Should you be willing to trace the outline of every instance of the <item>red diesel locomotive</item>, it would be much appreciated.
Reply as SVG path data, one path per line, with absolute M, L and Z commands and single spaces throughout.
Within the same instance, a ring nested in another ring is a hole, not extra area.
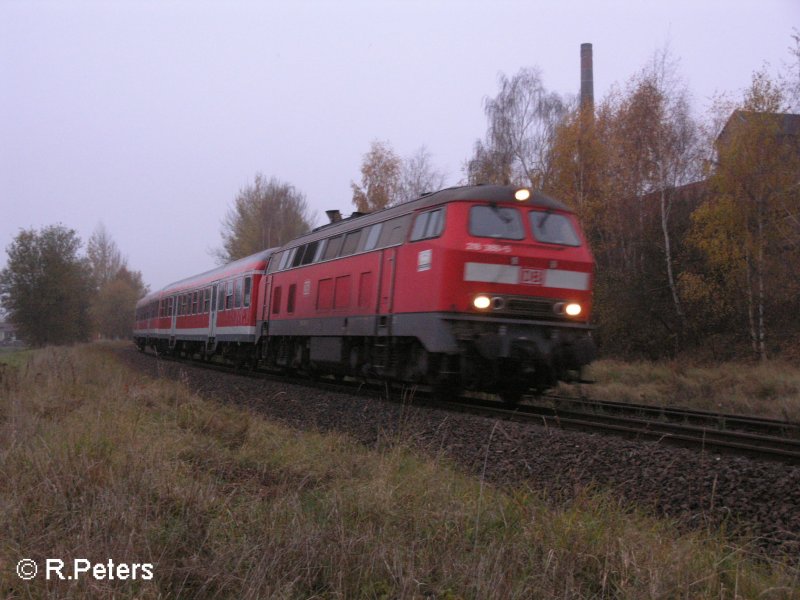
M 494 392 L 512 402 L 528 390 L 542 390 L 561 380 L 573 379 L 595 357 L 590 324 L 593 259 L 573 213 L 565 205 L 542 194 L 509 186 L 481 185 L 446 189 L 382 211 L 342 219 L 332 210 L 332 222 L 286 244 L 175 283 L 142 299 L 138 304 L 134 338 L 140 349 L 150 346 L 161 352 L 208 358 L 215 355 L 266 367 L 427 383 L 449 392 L 462 388 Z

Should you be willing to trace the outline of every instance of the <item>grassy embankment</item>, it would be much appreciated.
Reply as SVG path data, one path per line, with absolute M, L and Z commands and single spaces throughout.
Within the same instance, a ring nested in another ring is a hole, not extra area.
M 756 415 L 800 422 L 800 367 L 787 362 L 771 361 L 764 363 L 731 362 L 716 366 L 692 366 L 679 362 L 626 362 L 610 360 L 601 360 L 589 366 L 585 374 L 594 384 L 582 387 L 582 391 L 592 398 L 670 406 L 682 406 L 714 411 Z M 577 386 L 561 384 L 560 391 L 570 395 L 577 391 Z
M 251 412 L 197 398 L 178 382 L 149 380 L 122 367 L 106 349 L 87 347 L 34 351 L 23 364 L 6 370 L 0 385 L 0 597 L 72 597 L 389 598 L 537 598 L 566 597 L 669 598 L 800 597 L 797 564 L 755 558 L 717 534 L 677 534 L 673 525 L 620 508 L 612 497 L 587 494 L 566 506 L 550 507 L 529 490 L 502 491 L 452 470 L 445 461 L 417 456 L 403 440 L 386 440 L 379 450 L 369 450 L 340 435 L 298 432 L 269 422 Z M 85 574 L 77 581 L 44 581 L 41 566 L 45 558 L 153 564 L 153 580 L 95 580 Z M 15 575 L 15 564 L 24 556 L 40 563 L 40 575 L 27 583 Z

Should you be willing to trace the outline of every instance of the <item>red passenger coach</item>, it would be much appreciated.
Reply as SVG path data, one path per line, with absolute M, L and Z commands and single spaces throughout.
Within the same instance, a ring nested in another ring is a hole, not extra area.
M 542 194 L 508 186 L 471 186 L 446 189 L 379 212 L 337 220 L 277 248 L 167 287 L 157 296 L 151 295 L 140 302 L 141 313 L 151 313 L 156 302 L 158 318 L 137 320 L 137 343 L 171 351 L 232 354 L 267 367 L 428 383 L 446 390 L 465 388 L 495 392 L 512 401 L 527 390 L 543 390 L 561 379 L 575 378 L 594 355 L 590 324 L 593 260 L 573 213 L 565 205 Z
M 205 359 L 217 353 L 226 354 L 249 355 L 258 338 L 257 325 L 258 288 L 263 284 L 263 278 L 272 250 L 265 250 L 258 253 L 204 273 L 174 283 L 142 299 L 137 306 L 137 326 L 133 336 L 140 348 L 150 346 L 163 353 L 198 354 Z

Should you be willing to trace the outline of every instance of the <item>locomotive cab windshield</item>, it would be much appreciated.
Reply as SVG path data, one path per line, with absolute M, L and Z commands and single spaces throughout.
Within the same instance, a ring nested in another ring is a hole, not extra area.
M 471 236 L 515 240 L 524 240 L 525 234 L 519 211 L 514 207 L 503 207 L 493 203 L 488 205 L 475 205 L 470 208 L 469 225 L 469 232 Z
M 532 231 L 536 240 L 541 242 L 569 246 L 580 246 L 581 244 L 577 234 L 569 219 L 565 216 L 554 212 L 551 208 L 545 211 L 530 211 L 529 216 Z

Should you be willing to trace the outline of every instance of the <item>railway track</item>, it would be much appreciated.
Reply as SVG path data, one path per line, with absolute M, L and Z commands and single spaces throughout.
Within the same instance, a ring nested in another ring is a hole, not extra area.
M 800 466 L 800 424 L 769 419 L 696 410 L 556 396 L 548 396 L 549 405 L 542 404 L 540 399 L 510 407 L 499 401 L 465 396 L 451 400 L 436 400 L 425 386 L 395 388 L 388 395 L 419 406 L 427 406 L 533 423 L 549 427 L 617 435 L 632 439 L 650 441 L 684 447 L 710 453 L 732 454 Z M 365 386 L 363 382 L 303 378 L 257 370 L 240 370 L 227 365 L 159 356 L 158 360 L 167 360 L 222 372 L 284 381 L 330 391 L 373 396 L 388 389 L 384 386 Z
M 785 436 L 722 428 L 715 426 L 644 418 L 631 414 L 609 414 L 534 404 L 521 404 L 510 408 L 495 401 L 471 398 L 443 403 L 450 409 L 537 423 L 550 427 L 593 432 L 609 433 L 635 439 L 652 441 L 690 448 L 711 453 L 735 454 L 765 460 L 777 461 L 800 466 L 800 439 Z M 706 421 L 717 424 L 726 422 L 725 417 L 736 417 L 732 415 L 715 415 L 718 419 Z M 793 430 L 797 424 L 777 421 L 783 426 L 779 431 Z M 681 418 L 682 409 L 669 409 L 673 418 Z M 689 409 L 689 414 L 696 412 Z
M 561 409 L 568 408 L 597 413 L 636 416 L 650 420 L 677 422 L 703 427 L 751 432 L 770 436 L 800 439 L 800 423 L 762 417 L 720 413 L 702 410 L 592 399 L 583 397 L 570 397 L 552 394 L 544 396 L 539 400 L 533 400 L 534 404 L 541 405 L 542 401 L 549 401 L 549 405 Z

